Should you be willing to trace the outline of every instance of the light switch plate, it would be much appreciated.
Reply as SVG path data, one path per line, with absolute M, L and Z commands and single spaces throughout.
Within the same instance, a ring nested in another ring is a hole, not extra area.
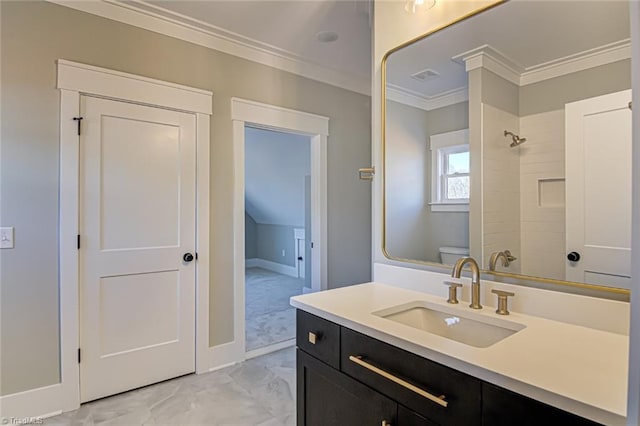
M 14 227 L 0 227 L 0 249 L 10 249 L 14 248 Z

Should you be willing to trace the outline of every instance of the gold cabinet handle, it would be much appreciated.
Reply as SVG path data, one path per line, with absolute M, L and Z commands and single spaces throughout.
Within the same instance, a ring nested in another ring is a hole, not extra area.
M 381 424 L 381 426 L 392 426 L 391 423 L 390 423 L 385 420 L 383 420 Z
M 349 360 L 381 376 L 420 395 L 425 398 L 440 405 L 441 406 L 446 408 L 448 405 L 444 395 L 436 396 L 414 385 L 375 366 L 363 360 L 361 356 L 350 355 Z
M 315 345 L 318 340 L 319 340 L 319 335 L 313 332 L 309 332 L 308 335 L 308 342 Z

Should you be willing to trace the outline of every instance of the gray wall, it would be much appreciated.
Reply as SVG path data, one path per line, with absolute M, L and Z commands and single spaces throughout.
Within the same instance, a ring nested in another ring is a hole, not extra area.
M 300 227 L 304 226 L 304 186 L 305 176 L 311 174 L 310 165 L 311 148 L 309 136 L 300 135 L 246 127 L 245 132 L 245 187 L 246 209 L 255 220 L 259 223 L 295 225 Z
M 369 281 L 371 268 L 371 188 L 358 180 L 356 170 L 371 161 L 371 120 L 370 97 L 345 90 L 155 33 L 45 2 L 0 2 L 1 12 L 2 94 L 1 225 L 16 227 L 16 249 L 1 251 L 1 393 L 7 394 L 57 383 L 59 378 L 58 275 L 57 269 L 59 92 L 55 89 L 56 74 L 55 59 L 62 58 L 214 91 L 211 143 L 211 223 L 210 344 L 217 345 L 233 340 L 233 158 L 230 98 L 235 96 L 327 116 L 331 118 L 328 152 L 328 282 L 331 287 Z
M 497 108 L 515 115 L 519 115 L 519 91 L 520 87 L 499 76 L 492 72 L 485 69 L 480 69 L 482 83 L 481 102 L 491 105 Z
M 257 258 L 257 224 L 253 218 L 245 211 L 245 259 Z
M 295 253 L 294 230 L 297 226 L 265 224 L 257 224 L 257 257 L 266 260 L 290 266 L 295 266 Z M 285 255 L 281 255 L 284 249 Z
M 468 246 L 468 213 L 432 212 L 429 205 L 431 186 L 431 159 L 429 147 L 430 135 L 468 128 L 468 104 L 465 102 L 434 110 L 426 111 L 388 100 L 386 112 L 386 173 L 385 180 L 386 202 L 386 248 L 389 255 L 401 258 L 440 262 L 439 246 Z
M 629 59 L 620 61 L 585 70 L 524 86 L 520 88 L 519 108 L 520 116 L 525 116 L 533 114 L 561 109 L 568 103 L 593 97 L 624 90 L 631 88 L 631 64 Z

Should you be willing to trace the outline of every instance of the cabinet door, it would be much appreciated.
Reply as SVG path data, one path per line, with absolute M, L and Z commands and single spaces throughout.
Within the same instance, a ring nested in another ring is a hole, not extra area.
M 594 426 L 598 424 L 588 420 L 543 403 L 487 383 L 483 383 L 483 408 L 482 412 L 483 426 L 510 426 L 514 425 L 523 426 L 555 425 L 570 426 Z
M 383 396 L 298 349 L 297 354 L 297 426 L 355 426 L 370 425 L 375 426 L 387 424 L 396 426 L 397 404 L 393 401 Z
M 399 405 L 398 408 L 398 426 L 438 426 L 437 424 L 414 412 L 404 407 Z

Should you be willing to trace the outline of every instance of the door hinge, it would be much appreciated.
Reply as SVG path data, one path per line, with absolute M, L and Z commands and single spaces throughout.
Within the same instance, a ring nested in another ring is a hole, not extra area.
M 369 181 L 373 180 L 375 173 L 375 169 L 372 165 L 371 167 L 361 168 L 358 171 L 360 180 L 369 180 Z
M 195 252 L 195 260 L 198 260 L 198 254 L 199 253 Z
M 81 241 L 80 243 L 81 237 L 79 233 L 77 236 L 77 249 L 79 250 L 81 246 Z
M 312 248 L 314 248 L 314 244 L 312 241 L 310 244 L 311 249 Z
M 632 104 L 631 100 L 628 104 L 628 107 L 631 111 L 632 109 Z
M 77 122 L 77 133 L 79 137 L 81 134 L 81 122 L 83 119 L 83 117 L 73 117 L 73 120 Z
M 82 349 L 78 348 L 77 353 L 78 359 L 78 363 L 81 363 L 81 350 Z

